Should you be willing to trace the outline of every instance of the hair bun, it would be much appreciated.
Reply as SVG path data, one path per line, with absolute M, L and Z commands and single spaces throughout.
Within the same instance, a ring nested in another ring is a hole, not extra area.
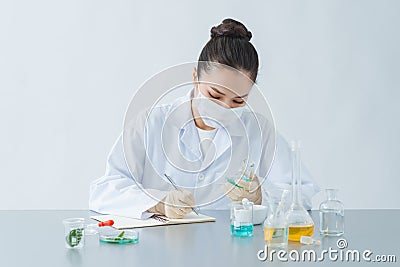
M 211 38 L 221 37 L 223 36 L 236 38 L 243 39 L 249 41 L 252 37 L 252 33 L 249 31 L 247 29 L 242 23 L 232 19 L 224 19 L 220 25 L 212 27 L 211 30 Z

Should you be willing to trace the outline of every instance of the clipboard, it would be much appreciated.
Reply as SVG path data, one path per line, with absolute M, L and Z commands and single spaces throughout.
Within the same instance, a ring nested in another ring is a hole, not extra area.
M 144 220 L 133 218 L 116 215 L 101 215 L 91 216 L 90 218 L 98 221 L 102 221 L 113 220 L 114 224 L 112 227 L 119 230 L 126 229 L 131 229 L 149 227 L 162 226 L 184 224 L 198 223 L 211 222 L 215 222 L 216 220 L 215 218 L 211 217 L 201 214 L 197 215 L 193 212 L 191 212 L 181 219 L 176 219 L 168 218 L 165 216 L 159 214 L 155 214 L 149 218 Z

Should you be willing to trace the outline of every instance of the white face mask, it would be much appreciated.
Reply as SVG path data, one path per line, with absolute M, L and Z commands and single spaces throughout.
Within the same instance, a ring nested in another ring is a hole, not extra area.
M 192 102 L 193 106 L 197 109 L 200 116 L 206 125 L 215 128 L 220 128 L 227 127 L 238 120 L 239 120 L 243 112 L 246 107 L 246 105 L 240 107 L 232 108 L 226 108 L 218 104 L 212 100 L 202 94 L 198 88 L 199 93 L 198 97 L 193 99 Z

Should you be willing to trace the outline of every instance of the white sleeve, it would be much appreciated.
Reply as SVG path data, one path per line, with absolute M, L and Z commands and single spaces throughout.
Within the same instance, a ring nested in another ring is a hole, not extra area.
M 144 159 L 146 155 L 144 150 L 143 139 L 143 134 L 136 132 L 133 140 L 135 154 L 134 165 L 134 169 L 132 170 L 133 178 L 126 163 L 123 147 L 122 134 L 118 137 L 108 156 L 106 171 L 105 175 L 97 179 L 91 183 L 90 187 L 89 208 L 94 211 L 105 214 L 111 214 L 136 218 L 144 218 L 147 214 L 145 211 L 157 204 L 159 200 L 165 197 L 168 192 L 155 189 L 147 189 L 144 191 L 141 184 L 142 180 L 147 178 L 143 176 Z
M 275 155 L 270 172 L 269 173 L 265 182 L 263 183 L 262 188 L 266 190 L 274 192 L 279 195 L 281 194 L 284 189 L 291 190 L 292 176 L 292 165 L 291 150 L 289 145 L 287 141 L 276 131 L 276 148 Z M 302 198 L 304 207 L 308 210 L 311 210 L 312 206 L 311 199 L 320 189 L 313 179 L 310 173 L 302 162 L 301 165 L 302 193 Z M 263 204 L 266 201 L 265 194 L 263 194 Z

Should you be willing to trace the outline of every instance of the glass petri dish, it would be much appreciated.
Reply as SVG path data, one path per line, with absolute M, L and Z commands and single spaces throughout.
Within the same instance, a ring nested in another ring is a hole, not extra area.
M 113 229 L 113 230 L 102 231 L 99 235 L 99 238 L 100 242 L 106 243 L 117 244 L 121 244 L 138 243 L 139 241 L 139 234 L 137 231 L 133 230 L 117 230 Z

